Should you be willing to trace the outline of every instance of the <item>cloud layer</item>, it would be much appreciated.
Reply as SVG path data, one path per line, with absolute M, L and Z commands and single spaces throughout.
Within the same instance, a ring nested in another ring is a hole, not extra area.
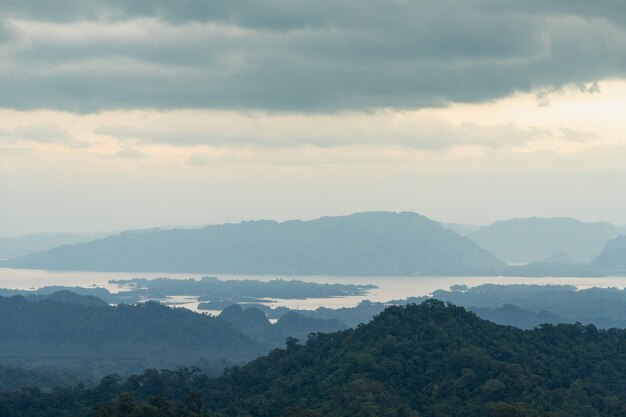
M 80 1 L 6 0 L 2 4 L 3 18 L 0 22 L 0 107 L 23 109 L 44 108 L 84 112 L 108 109 L 147 108 L 197 108 L 324 112 L 386 108 L 413 108 L 439 106 L 452 102 L 480 102 L 535 89 L 557 89 L 568 83 L 587 83 L 608 78 L 620 78 L 626 76 L 626 2 L 621 0 L 587 1 L 580 0 L 540 1 L 449 0 L 427 1 L 286 1 L 274 0 L 213 2 L 199 1 Z

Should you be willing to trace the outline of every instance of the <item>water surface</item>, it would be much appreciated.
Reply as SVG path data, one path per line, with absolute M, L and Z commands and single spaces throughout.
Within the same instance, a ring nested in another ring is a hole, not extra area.
M 301 309 L 314 309 L 321 306 L 330 308 L 351 307 L 366 299 L 383 302 L 391 300 L 404 299 L 411 296 L 426 296 L 439 289 L 446 289 L 455 284 L 462 284 L 472 287 L 487 283 L 504 284 L 572 285 L 580 289 L 595 287 L 607 287 L 626 288 L 626 277 L 601 277 L 597 278 L 563 277 L 532 278 L 526 277 L 482 277 L 382 276 L 296 276 L 264 275 L 201 274 L 146 272 L 104 272 L 58 271 L 0 268 L 0 288 L 23 289 L 34 289 L 52 285 L 85 287 L 96 286 L 106 288 L 113 293 L 125 288 L 108 283 L 112 280 L 143 278 L 152 279 L 162 277 L 179 279 L 198 278 L 205 276 L 214 276 L 222 280 L 245 279 L 254 279 L 262 281 L 277 279 L 296 280 L 320 283 L 361 284 L 372 284 L 378 287 L 365 295 L 327 298 L 292 299 L 274 300 L 273 306 L 282 306 Z M 193 296 L 170 297 L 169 304 L 195 309 L 196 303 Z

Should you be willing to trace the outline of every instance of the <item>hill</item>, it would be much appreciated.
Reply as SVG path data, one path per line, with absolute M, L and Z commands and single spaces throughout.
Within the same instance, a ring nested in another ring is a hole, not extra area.
M 75 372 L 88 377 L 117 372 L 123 374 L 139 371 L 148 367 L 173 367 L 193 364 L 201 360 L 239 362 L 252 359 L 267 351 L 266 346 L 244 335 L 232 325 L 218 318 L 197 314 L 185 309 L 174 309 L 152 302 L 132 306 L 128 305 L 108 306 L 93 302 L 93 297 L 70 296 L 62 293 L 54 298 L 32 302 L 21 296 L 9 297 L 0 297 L 0 362 L 6 365 L 34 366 L 43 365 Z
M 232 368 L 221 378 L 208 378 L 200 373 L 186 370 L 158 372 L 151 370 L 122 382 L 114 377 L 107 378 L 94 389 L 78 389 L 47 394 L 31 390 L 0 395 L 0 413 L 17 417 L 37 415 L 44 417 L 56 415 L 87 416 L 200 416 L 307 417 L 390 416 L 513 417 L 538 416 L 571 417 L 622 416 L 626 406 L 624 370 L 626 366 L 626 330 L 597 330 L 594 326 L 570 325 L 548 325 L 529 331 L 498 325 L 483 320 L 461 308 L 431 300 L 418 305 L 388 308 L 367 325 L 337 333 L 312 335 L 303 346 L 289 339 L 286 349 L 273 351 L 241 368 Z
M 545 323 L 575 323 L 590 324 L 602 329 L 615 328 L 626 328 L 626 290 L 614 288 L 592 288 L 580 289 L 567 285 L 506 285 L 484 284 L 470 288 L 458 285 L 452 286 L 450 290 L 437 290 L 432 293 L 432 297 L 441 301 L 449 302 L 475 312 L 480 317 L 497 323 L 530 329 Z M 268 317 L 279 319 L 290 311 L 312 318 L 327 320 L 336 320 L 354 328 L 361 323 L 366 323 L 390 305 L 403 305 L 422 302 L 428 300 L 429 296 L 423 296 L 389 301 L 385 303 L 364 301 L 354 307 L 344 307 L 336 309 L 320 307 L 315 310 L 290 310 L 283 307 L 272 309 L 266 306 L 254 305 L 264 311 Z
M 29 301 L 34 302 L 45 300 L 53 300 L 58 302 L 78 304 L 80 305 L 92 307 L 109 307 L 108 303 L 102 299 L 92 295 L 83 295 L 67 290 L 62 290 L 47 294 L 37 294 L 35 293 L 23 296 Z
M 200 229 L 153 230 L 126 233 L 76 245 L 66 245 L 44 252 L 17 258 L 2 264 L 14 268 L 34 268 L 64 270 L 185 272 L 300 275 L 425 275 L 492 274 L 504 266 L 501 262 L 470 240 L 462 237 L 423 216 L 413 213 L 370 212 L 337 217 L 325 217 L 310 221 L 290 221 L 279 223 L 272 221 L 257 221 L 211 226 Z
M 480 314 L 489 312 L 483 308 L 492 309 L 510 305 L 539 314 L 546 318 L 544 322 L 562 322 L 590 324 L 602 328 L 610 328 L 615 327 L 626 328 L 626 291 L 615 288 L 598 288 L 578 289 L 574 286 L 562 285 L 503 285 L 485 284 L 462 291 L 452 291 L 438 290 L 433 292 L 433 298 L 470 308 Z M 515 325 L 515 322 L 506 321 L 508 313 L 496 318 L 495 314 L 485 314 L 485 318 L 499 322 Z M 509 313 L 515 312 L 509 308 Z
M 626 274 L 626 235 L 624 236 L 620 236 L 608 242 L 607 243 L 603 251 L 592 261 L 592 265 L 596 268 L 601 269 L 610 274 Z
M 588 263 L 601 252 L 607 241 L 614 238 L 624 232 L 618 227 L 605 222 L 588 223 L 569 218 L 523 218 L 500 221 L 470 233 L 467 236 L 483 248 L 490 252 L 503 261 L 513 264 L 523 264 L 533 262 L 550 261 L 554 253 L 559 253 L 561 258 L 567 258 L 568 262 L 581 263 Z
M 239 329 L 243 333 L 272 347 L 282 346 L 288 337 L 292 337 L 306 339 L 310 333 L 325 332 L 331 332 L 346 329 L 348 326 L 335 319 L 328 320 L 308 317 L 293 311 L 290 311 L 280 317 L 273 326 L 264 312 L 257 308 L 253 307 L 243 308 L 241 305 L 235 304 L 228 307 L 221 312 L 219 317 Z
M 21 236 L 0 236 L 0 259 L 9 259 L 37 252 L 48 250 L 64 244 L 73 244 L 103 238 L 111 233 L 82 233 L 78 234 L 68 233 L 42 233 L 40 234 L 33 234 Z

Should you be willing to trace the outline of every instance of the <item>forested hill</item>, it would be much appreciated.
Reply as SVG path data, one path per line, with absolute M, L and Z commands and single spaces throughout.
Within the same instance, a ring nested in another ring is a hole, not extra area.
M 267 352 L 265 345 L 251 339 L 224 320 L 195 313 L 186 309 L 174 309 L 152 302 L 135 305 L 103 306 L 94 306 L 48 299 L 32 302 L 21 296 L 7 298 L 0 296 L 0 361 L 4 364 L 32 366 L 45 365 L 65 369 L 81 375 L 92 375 L 102 377 L 102 372 L 137 373 L 148 367 L 176 367 L 182 365 L 191 365 L 202 359 L 238 362 L 249 360 Z
M 334 275 L 427 275 L 494 274 L 505 266 L 492 255 L 467 238 L 462 237 L 423 216 L 413 213 L 370 212 L 337 217 L 325 217 L 310 221 L 290 221 L 279 223 L 272 221 L 257 221 L 211 226 L 201 229 L 152 230 L 125 233 L 85 243 L 64 246 L 4 262 L 3 267 L 104 271 L 138 271 L 307 275 L 323 274 Z
M 626 409 L 626 330 L 599 331 L 593 326 L 570 325 L 546 326 L 530 331 L 497 325 L 483 320 L 461 308 L 431 300 L 421 304 L 388 308 L 367 325 L 336 333 L 312 335 L 303 347 L 290 340 L 285 350 L 276 350 L 242 368 L 231 369 L 221 378 L 208 378 L 199 373 L 186 371 L 150 371 L 122 382 L 113 377 L 107 378 L 96 388 L 61 391 L 48 394 L 30 390 L 0 396 L 0 414 L 18 417 L 36 415 L 44 417 L 61 415 L 84 416 L 242 416 L 265 417 L 325 416 L 484 417 L 602 417 L 623 416 Z

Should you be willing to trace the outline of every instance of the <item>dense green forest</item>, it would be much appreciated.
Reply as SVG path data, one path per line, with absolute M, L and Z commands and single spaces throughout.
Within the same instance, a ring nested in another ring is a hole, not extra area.
M 175 367 L 183 365 L 190 366 L 202 360 L 236 363 L 252 359 L 268 351 L 267 346 L 247 336 L 226 321 L 180 308 L 171 308 L 152 302 L 135 305 L 103 306 L 86 305 L 49 299 L 30 301 L 20 296 L 0 298 L 0 364 L 31 367 L 43 365 L 69 371 L 88 379 L 115 372 L 125 374 L 140 372 L 147 367 Z
M 118 373 L 125 376 L 142 371 L 147 368 L 175 368 L 181 366 L 196 366 L 211 374 L 218 374 L 228 365 L 246 362 L 268 352 L 271 348 L 282 345 L 287 337 L 305 338 L 312 332 L 344 330 L 346 325 L 336 320 L 328 320 L 306 317 L 294 311 L 284 315 L 273 325 L 263 312 L 252 307 L 244 312 L 237 304 L 227 308 L 218 318 L 200 314 L 181 308 L 170 308 L 155 302 L 127 305 L 110 306 L 102 300 L 90 295 L 80 295 L 64 290 L 49 295 L 33 294 L 28 296 L 0 297 L 0 365 L 10 365 L 17 373 L 17 367 L 23 367 L 24 378 L 8 378 L 9 369 L 0 369 L 0 386 L 18 388 L 26 381 L 39 381 L 41 387 L 68 386 L 77 381 L 89 383 L 111 373 Z
M 70 387 L 86 383 L 91 383 L 92 381 L 88 379 L 80 377 L 73 373 L 54 368 L 42 366 L 31 367 L 27 369 L 0 365 L 0 392 L 10 391 L 24 387 L 35 387 L 45 390 L 49 390 L 59 387 Z
M 0 398 L 0 415 L 38 417 L 59 416 L 255 416 L 405 416 L 512 417 L 537 416 L 568 417 L 623 416 L 626 411 L 626 330 L 604 330 L 578 324 L 546 325 L 533 330 L 522 330 L 490 323 L 461 308 L 432 299 L 418 305 L 389 307 L 369 323 L 350 330 L 326 334 L 312 334 L 303 346 L 290 338 L 285 349 L 279 349 L 240 368 L 231 368 L 220 378 L 210 378 L 196 370 L 161 371 L 151 370 L 124 380 L 113 375 L 106 378 L 96 387 L 43 392 L 34 388 L 2 394 Z

